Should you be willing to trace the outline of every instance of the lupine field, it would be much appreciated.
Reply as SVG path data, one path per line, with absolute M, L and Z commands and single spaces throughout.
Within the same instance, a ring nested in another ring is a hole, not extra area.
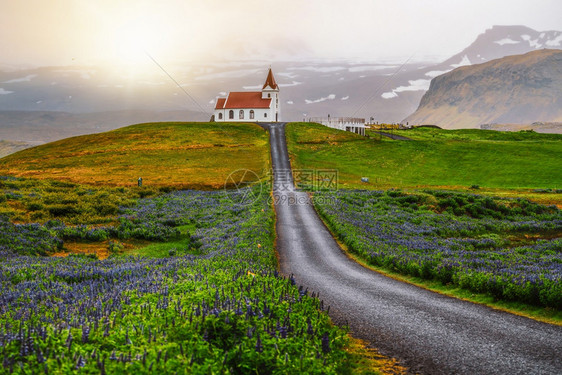
M 241 205 L 245 192 L 226 195 L 222 192 L 177 191 L 156 197 L 141 199 L 120 209 L 114 223 L 95 227 L 68 225 L 59 220 L 49 220 L 41 224 L 15 224 L 5 216 L 0 223 L 0 373 L 54 374 L 65 373 L 101 374 L 128 373 L 192 373 L 196 374 L 247 373 L 341 373 L 350 367 L 349 354 L 344 348 L 349 339 L 343 329 L 332 326 L 320 300 L 277 273 L 273 242 L 273 214 L 266 195 L 248 205 Z M 68 238 L 94 242 L 111 239 L 110 245 L 131 237 L 153 241 L 166 241 L 183 236 L 185 247 L 171 250 L 164 258 L 129 256 L 118 252 L 101 261 L 94 256 L 72 255 L 65 257 L 45 257 L 60 248 Z M 195 228 L 189 235 L 180 231 L 185 227 Z
M 497 299 L 510 300 L 558 309 L 562 309 L 562 212 L 554 206 L 539 205 L 523 199 L 503 199 L 486 197 L 474 194 L 436 191 L 427 191 L 408 194 L 398 191 L 340 191 L 315 192 L 315 205 L 328 224 L 351 250 L 369 263 L 409 275 L 450 283 L 475 292 L 489 293 Z

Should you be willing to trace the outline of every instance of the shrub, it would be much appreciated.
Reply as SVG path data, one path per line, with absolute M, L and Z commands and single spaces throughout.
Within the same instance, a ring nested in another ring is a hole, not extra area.
M 55 217 L 72 216 L 77 214 L 78 212 L 77 208 L 73 205 L 70 205 L 59 204 L 55 205 L 47 206 L 47 210 L 51 216 Z
M 27 210 L 32 211 L 39 211 L 43 209 L 44 208 L 43 204 L 36 202 L 31 202 L 26 205 Z
M 121 242 L 115 241 L 110 240 L 108 243 L 108 250 L 110 254 L 116 254 L 121 253 L 124 247 L 124 246 Z
M 562 212 L 555 207 L 539 205 L 525 200 L 511 200 L 439 191 L 423 193 L 435 196 L 442 213 L 413 209 L 406 202 L 415 202 L 416 198 L 407 198 L 392 192 L 383 196 L 367 191 L 316 192 L 314 201 L 319 213 L 328 223 L 351 251 L 366 259 L 371 264 L 380 265 L 399 272 L 429 279 L 435 278 L 445 283 L 451 282 L 463 288 L 492 295 L 495 299 L 513 300 L 557 308 L 560 304 L 559 294 L 561 281 L 562 244 L 559 239 L 532 240 L 551 230 L 559 231 L 562 220 Z M 524 239 L 527 243 L 511 242 L 511 236 Z M 518 233 L 529 233 L 534 235 L 527 238 Z M 427 197 L 418 201 L 423 206 Z

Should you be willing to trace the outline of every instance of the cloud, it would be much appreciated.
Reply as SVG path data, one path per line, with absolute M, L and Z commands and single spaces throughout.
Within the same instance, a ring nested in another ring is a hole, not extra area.
M 305 102 L 306 104 L 310 104 L 322 102 L 328 100 L 333 100 L 337 97 L 336 96 L 335 94 L 331 94 L 326 97 L 318 98 L 320 99 L 310 100 L 306 99 Z
M 450 66 L 454 67 L 455 68 L 463 66 L 471 65 L 471 61 L 469 59 L 467 55 L 464 55 L 461 60 L 458 64 L 451 64 Z
M 520 42 L 521 41 L 516 41 L 509 38 L 506 38 L 496 41 L 493 42 L 502 46 L 506 44 L 519 44 Z
M 303 84 L 303 82 L 293 81 L 291 83 L 277 84 L 281 87 L 290 87 L 299 85 Z
M 562 33 L 561 33 L 554 39 L 546 41 L 546 43 L 545 44 L 550 47 L 558 47 L 561 45 L 562 39 Z
M 26 82 L 30 82 L 33 78 L 37 77 L 37 74 L 32 74 L 24 77 L 13 79 L 6 81 L 2 82 L 5 83 L 11 83 Z
M 386 99 L 390 99 L 399 96 L 393 91 L 389 92 L 386 92 L 381 95 L 382 98 Z
M 538 30 L 559 30 L 562 2 L 555 0 L 518 1 L 516 6 L 510 0 L 433 0 L 429 2 L 414 0 L 386 1 L 356 0 L 351 3 L 347 0 L 296 0 L 274 1 L 241 0 L 233 1 L 210 0 L 204 1 L 168 0 L 159 2 L 144 0 L 105 0 L 87 1 L 65 0 L 50 1 L 40 0 L 21 1 L 3 1 L 0 16 L 0 51 L 10 51 L 3 54 L 1 63 L 10 64 L 52 65 L 93 64 L 102 61 L 112 62 L 122 51 L 114 45 L 116 40 L 123 39 L 121 33 L 126 31 L 159 61 L 165 64 L 171 61 L 202 61 L 206 63 L 219 61 L 218 57 L 230 61 L 266 58 L 270 61 L 292 61 L 302 59 L 339 61 L 338 59 L 361 61 L 354 71 L 376 70 L 385 61 L 391 64 L 402 62 L 415 51 L 412 61 L 420 59 L 421 54 L 446 59 L 464 48 L 492 24 L 525 25 Z M 562 39 L 551 43 L 555 47 L 561 43 Z M 379 32 L 375 30 L 391 30 L 391 32 Z
M 382 93 L 381 97 L 385 99 L 390 99 L 398 96 L 397 92 L 412 91 L 425 91 L 429 89 L 430 84 L 431 80 L 425 79 L 420 79 L 416 80 L 409 80 L 409 86 L 400 86 L 392 90 L 393 91 Z
M 432 71 L 428 71 L 430 72 L 425 73 L 425 75 L 431 78 L 433 78 L 446 73 L 452 70 L 450 68 L 449 70 L 437 71 L 438 70 Z
M 342 66 L 304 66 L 302 67 L 291 67 L 287 69 L 290 70 L 299 70 L 312 71 L 322 73 L 326 73 L 335 72 L 339 71 L 346 70 L 346 68 Z
M 349 72 L 359 72 L 372 71 L 376 71 L 388 69 L 394 69 L 398 67 L 399 66 L 393 65 L 370 65 L 366 66 L 359 66 L 348 68 Z

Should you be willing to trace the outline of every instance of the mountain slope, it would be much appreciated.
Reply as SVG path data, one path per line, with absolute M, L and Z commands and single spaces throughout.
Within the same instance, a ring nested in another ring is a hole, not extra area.
M 474 42 L 457 54 L 438 64 L 434 64 L 415 70 L 403 71 L 390 80 L 384 89 L 378 101 L 382 98 L 383 105 L 397 113 L 399 111 L 405 111 L 400 119 L 415 111 L 423 95 L 429 87 L 432 78 L 447 73 L 458 67 L 482 63 L 510 55 L 523 54 L 543 48 L 556 49 L 562 49 L 562 31 L 536 31 L 524 26 L 494 26 L 478 36 Z
M 485 123 L 510 123 L 519 124 L 540 121 L 562 121 L 562 50 L 539 50 L 522 55 L 510 56 L 481 64 L 461 67 L 433 79 L 429 89 L 423 97 L 417 110 L 404 120 L 412 124 L 434 124 L 447 128 L 473 128 Z

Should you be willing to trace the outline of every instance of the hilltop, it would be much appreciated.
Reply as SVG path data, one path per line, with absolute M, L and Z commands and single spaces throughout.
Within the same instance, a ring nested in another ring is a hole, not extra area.
M 434 124 L 447 128 L 474 128 L 487 123 L 512 123 L 521 124 L 539 121 L 562 122 L 562 51 L 545 49 L 531 52 L 521 55 L 510 56 L 476 65 L 460 67 L 450 72 L 434 78 L 428 91 L 424 95 L 416 112 L 403 120 L 413 124 Z
M 157 112 L 145 110 L 130 110 L 88 113 L 76 113 L 52 111 L 23 111 L 8 110 L 0 112 L 0 140 L 29 143 L 28 147 L 75 136 L 105 132 L 133 124 L 148 122 L 147 118 L 152 122 L 178 122 L 187 119 L 194 121 L 207 121 L 210 116 L 190 111 L 175 111 Z
M 107 132 L 69 138 L 24 150 L 0 159 L 0 175 L 6 175 L 42 179 L 56 179 L 79 183 L 115 186 L 132 186 L 137 184 L 138 177 L 142 177 L 146 186 L 168 186 L 178 188 L 216 189 L 222 187 L 230 173 L 239 169 L 249 169 L 263 176 L 269 171 L 269 147 L 267 134 L 261 127 L 251 124 L 181 123 L 147 123 L 130 126 Z

